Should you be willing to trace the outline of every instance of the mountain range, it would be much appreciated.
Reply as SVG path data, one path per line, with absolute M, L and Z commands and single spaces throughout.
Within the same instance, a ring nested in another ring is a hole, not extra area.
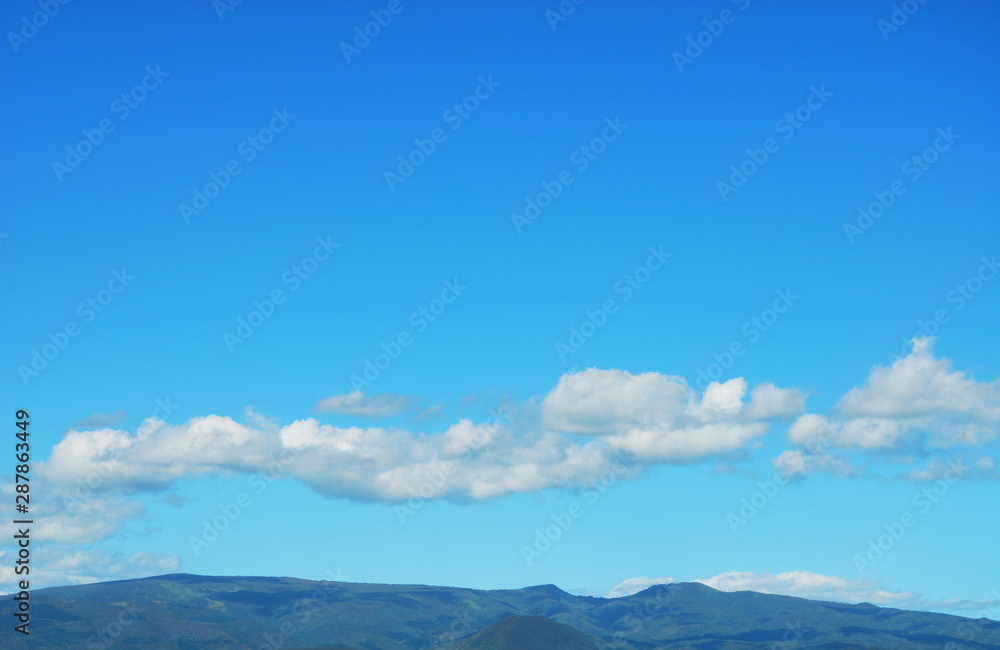
M 117 648 L 250 648 L 256 650 L 380 650 L 384 649 L 517 650 L 796 649 L 945 649 L 950 650 L 1000 648 L 1000 622 L 879 607 L 865 603 L 853 605 L 752 592 L 722 592 L 699 583 L 660 584 L 630 596 L 613 599 L 572 595 L 550 584 L 511 590 L 490 590 L 414 585 L 384 585 L 262 577 L 219 577 L 173 574 L 156 577 L 43 589 L 32 592 L 30 636 L 8 631 L 0 636 L 2 648 L 83 648 L 94 650 Z M 0 606 L 0 616 L 13 628 L 15 600 L 7 596 Z

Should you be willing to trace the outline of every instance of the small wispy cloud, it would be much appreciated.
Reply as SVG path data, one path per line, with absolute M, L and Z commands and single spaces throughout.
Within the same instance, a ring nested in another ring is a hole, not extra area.
M 428 419 L 442 419 L 444 416 L 445 404 L 434 404 L 426 408 L 421 409 L 410 418 L 411 421 L 416 422 L 421 422 Z
M 387 393 L 367 398 L 361 390 L 355 390 L 347 394 L 332 396 L 318 401 L 313 409 L 320 414 L 335 413 L 370 418 L 390 417 L 405 412 L 412 408 L 417 401 L 417 397 Z
M 674 579 L 670 577 L 650 578 L 643 577 L 626 579 L 607 592 L 602 595 L 606 598 L 617 598 L 629 596 L 643 591 L 653 586 L 660 584 L 670 584 L 674 582 Z
M 78 421 L 71 426 L 71 429 L 78 430 L 109 428 L 117 424 L 126 418 L 128 414 L 124 411 L 121 410 L 110 413 L 101 413 L 97 412 L 93 413 L 89 416 Z

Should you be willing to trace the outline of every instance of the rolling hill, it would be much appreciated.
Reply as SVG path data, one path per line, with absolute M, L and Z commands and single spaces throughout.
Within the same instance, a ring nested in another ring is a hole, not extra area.
M 513 590 L 480 590 L 429 586 L 364 584 L 263 577 L 215 577 L 176 574 L 142 579 L 45 589 L 32 592 L 31 636 L 10 632 L 0 635 L 1 648 L 86 648 L 90 650 L 117 648 L 217 648 L 363 650 L 397 649 L 492 650 L 511 648 L 651 650 L 660 649 L 876 649 L 1000 649 L 1000 622 L 886 608 L 865 604 L 851 605 L 748 592 L 725 593 L 698 583 L 659 585 L 629 597 L 610 599 L 571 595 L 550 584 Z M 13 621 L 13 598 L 5 598 L 0 606 L 2 620 Z

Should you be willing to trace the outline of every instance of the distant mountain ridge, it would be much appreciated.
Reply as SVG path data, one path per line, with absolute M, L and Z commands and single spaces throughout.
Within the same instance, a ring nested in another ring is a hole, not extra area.
M 661 584 L 629 597 L 611 599 L 569 595 L 551 584 L 514 590 L 483 590 L 412 585 L 383 585 L 301 580 L 292 578 L 218 577 L 173 574 L 158 577 L 38 590 L 32 593 L 31 637 L 10 632 L 0 635 L 0 648 L 84 648 L 91 650 L 118 648 L 250 648 L 256 650 L 373 650 L 392 649 L 491 650 L 544 648 L 550 650 L 762 649 L 778 650 L 891 649 L 982 650 L 1000 647 L 1000 622 L 876 607 L 869 604 L 849 605 L 750 592 L 721 592 L 699 583 Z M 5 598 L 0 605 L 0 618 L 12 621 L 13 599 Z

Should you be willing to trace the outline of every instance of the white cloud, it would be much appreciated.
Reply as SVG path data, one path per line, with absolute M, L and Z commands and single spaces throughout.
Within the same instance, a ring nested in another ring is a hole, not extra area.
M 835 437 L 835 430 L 831 428 L 831 423 L 826 418 L 813 414 L 806 414 L 799 417 L 789 428 L 787 434 L 790 443 L 801 446 L 812 443 L 815 449 L 821 448 Z
M 378 418 L 394 416 L 409 410 L 417 400 L 413 397 L 386 393 L 371 397 L 366 397 L 361 390 L 357 389 L 347 394 L 337 395 L 319 400 L 314 408 L 317 413 L 336 413 L 368 418 Z
M 952 613 L 970 617 L 970 610 L 978 610 L 977 616 L 1000 617 L 1000 611 L 996 607 L 997 602 L 986 599 L 978 601 L 951 599 L 940 601 L 929 599 L 922 595 L 910 592 L 896 592 L 883 589 L 878 581 L 870 579 L 849 579 L 799 571 L 775 574 L 746 572 L 727 572 L 708 579 L 699 579 L 695 581 L 725 592 L 748 591 L 805 598 L 813 600 L 839 602 L 853 604 L 865 602 L 884 607 Z
M 759 416 L 784 417 L 802 407 L 802 395 L 767 384 L 754 390 L 746 402 L 747 386 L 743 378 L 710 385 L 701 398 L 680 378 L 650 373 L 634 375 L 621 371 L 592 369 L 564 376 L 542 402 L 541 427 L 529 404 L 516 426 L 459 419 L 440 433 L 419 433 L 400 428 L 331 426 L 310 417 L 282 426 L 248 410 L 245 423 L 214 415 L 194 418 L 181 425 L 171 425 L 152 417 L 143 422 L 136 434 L 108 428 L 91 431 L 69 431 L 38 468 L 39 474 L 56 485 L 88 484 L 96 496 L 163 490 L 182 478 L 239 473 L 263 473 L 294 478 L 327 495 L 367 500 L 404 501 L 433 485 L 433 498 L 480 499 L 559 486 L 584 485 L 608 469 L 621 452 L 630 452 L 646 463 L 703 459 L 719 453 L 732 452 L 765 433 L 770 423 Z M 337 401 L 337 408 L 387 412 L 398 407 L 398 395 L 367 399 L 359 391 Z M 64 517 L 52 534 L 83 537 L 89 534 L 75 518 Z M 628 474 L 641 472 L 641 461 Z M 135 514 L 123 511 L 119 518 Z
M 92 543 L 104 540 L 119 532 L 126 522 L 143 518 L 147 513 L 145 505 L 141 501 L 123 499 L 118 497 L 90 498 L 82 500 L 67 509 L 57 502 L 54 506 L 36 508 L 34 534 L 39 541 L 59 543 Z
M 772 466 L 783 474 L 787 480 L 808 475 L 815 471 L 838 476 L 850 476 L 858 472 L 848 459 L 830 454 L 824 451 L 812 453 L 796 449 L 784 451 L 771 461 Z
M 864 385 L 852 389 L 839 399 L 833 410 L 836 417 L 832 419 L 815 414 L 803 414 L 789 428 L 787 435 L 789 442 L 810 452 L 817 468 L 834 474 L 845 475 L 855 473 L 847 461 L 830 455 L 828 449 L 834 446 L 862 452 L 897 452 L 922 453 L 926 448 L 939 449 L 965 445 L 980 445 L 995 440 L 1000 432 L 1000 379 L 987 383 L 975 381 L 967 373 L 954 370 L 949 360 L 933 356 L 933 339 L 915 338 L 912 353 L 887 367 L 873 367 Z M 788 454 L 781 462 L 786 464 L 794 457 Z
M 638 593 L 658 584 L 670 584 L 674 582 L 674 579 L 670 577 L 663 577 L 659 578 L 636 578 L 626 579 L 607 592 L 602 595 L 606 598 L 616 598 L 629 596 Z
M 139 500 L 126 498 L 120 495 L 92 489 L 85 481 L 73 482 L 54 480 L 42 480 L 35 483 L 32 492 L 32 537 L 45 545 L 57 544 L 93 544 L 127 532 L 127 525 L 147 517 L 146 504 Z M 13 503 L 14 481 L 1 477 L 0 495 L 9 502 Z M 92 481 L 93 486 L 101 487 L 100 483 Z
M 917 417 L 945 413 L 956 413 L 971 416 L 980 416 L 995 421 L 1000 417 L 1000 381 L 982 383 L 970 378 L 965 372 L 952 370 L 951 361 L 933 356 L 933 338 L 914 338 L 912 353 L 894 362 L 890 367 L 873 367 L 864 386 L 852 389 L 840 399 L 838 408 L 847 416 Z
M 1000 379 L 987 383 L 977 381 L 962 371 L 953 370 L 950 360 L 933 356 L 933 338 L 914 338 L 912 352 L 887 367 L 876 367 L 872 369 L 864 385 L 852 389 L 837 402 L 836 410 L 844 420 L 838 438 L 838 444 L 863 449 L 897 449 L 905 440 L 926 434 L 932 447 L 945 447 L 962 444 L 972 445 L 985 443 L 995 439 L 1000 431 Z
M 500 424 L 484 424 L 474 425 L 471 420 L 462 418 L 457 423 L 449 427 L 445 434 L 446 441 L 442 446 L 442 451 L 445 455 L 458 456 L 490 444 L 501 431 Z
M 31 571 L 31 585 L 33 589 L 62 585 L 88 584 L 97 582 L 138 578 L 175 572 L 180 566 L 180 557 L 141 552 L 129 556 L 96 550 L 83 550 L 62 546 L 41 545 L 34 553 Z M 0 550 L 0 588 L 10 593 L 17 590 L 17 582 L 24 577 L 15 574 L 13 562 L 16 556 Z
M 926 467 L 922 469 L 914 468 L 902 477 L 906 481 L 917 483 L 923 483 L 932 482 L 943 479 L 949 482 L 954 482 L 967 474 L 971 470 L 968 466 L 963 464 L 960 459 L 954 459 L 948 462 L 938 459 L 932 459 Z
M 781 389 L 770 383 L 766 383 L 756 386 L 751 393 L 752 397 L 748 413 L 749 417 L 757 419 L 770 419 L 774 418 L 783 419 L 799 413 L 805 410 L 805 400 L 808 394 L 799 390 Z
M 194 418 L 182 426 L 170 426 L 155 418 L 145 419 L 135 436 L 124 431 L 105 429 L 93 431 L 69 431 L 54 448 L 48 460 L 37 465 L 39 475 L 51 481 L 70 483 L 83 482 L 95 490 L 104 490 L 114 487 L 128 491 L 160 490 L 179 478 L 253 470 L 266 464 L 280 452 L 278 441 L 268 431 L 237 423 L 229 417 L 211 416 Z
M 787 480 L 798 476 L 804 476 L 809 473 L 804 453 L 799 450 L 785 450 L 777 457 L 772 460 L 772 466 L 783 475 Z
M 901 437 L 907 430 L 907 423 L 888 418 L 875 418 L 863 417 L 846 421 L 839 426 L 840 431 L 836 439 L 837 443 L 841 446 L 865 450 L 896 449 L 900 447 Z
M 697 582 L 726 592 L 746 591 L 793 596 L 817 600 L 851 603 L 867 602 L 878 605 L 904 607 L 920 601 L 920 597 L 916 594 L 904 592 L 892 592 L 878 588 L 877 581 L 866 579 L 847 579 L 800 571 L 794 571 L 776 574 L 745 572 L 727 572 L 708 579 L 698 579 Z
M 632 374 L 619 370 L 591 369 L 563 375 L 557 386 L 542 402 L 543 423 L 551 429 L 567 433 L 599 436 L 615 448 L 630 452 L 647 461 L 677 461 L 697 459 L 738 449 L 768 431 L 768 419 L 788 417 L 804 408 L 804 394 L 794 390 L 779 389 L 770 384 L 756 387 L 749 402 L 743 401 L 747 391 L 746 380 L 737 377 L 724 383 L 712 382 L 700 399 L 683 378 L 651 373 Z
M 638 427 L 676 417 L 684 412 L 688 404 L 696 398 L 682 377 L 673 377 L 650 372 L 635 375 L 619 370 L 600 370 L 591 368 L 580 372 L 564 374 L 556 387 L 545 398 L 542 404 L 545 425 L 559 431 L 586 434 L 615 433 L 628 426 Z
M 847 458 L 826 453 L 820 453 L 806 458 L 814 465 L 816 469 L 824 473 L 842 477 L 855 475 L 859 472 Z

